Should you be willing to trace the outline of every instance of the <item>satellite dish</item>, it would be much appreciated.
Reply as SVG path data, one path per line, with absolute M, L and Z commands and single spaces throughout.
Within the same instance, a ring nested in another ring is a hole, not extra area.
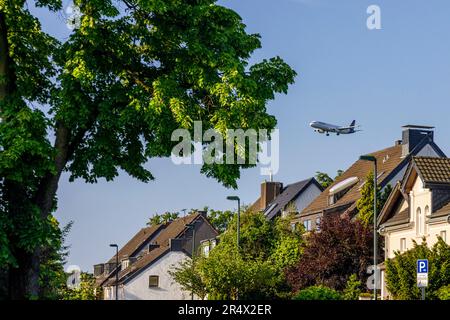
M 450 215 L 448 215 L 447 217 L 447 221 L 450 225 Z

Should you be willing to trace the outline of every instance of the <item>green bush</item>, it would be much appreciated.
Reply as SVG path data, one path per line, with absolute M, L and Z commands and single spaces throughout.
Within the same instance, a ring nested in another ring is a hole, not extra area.
M 349 278 L 347 282 L 346 287 L 343 291 L 343 299 L 348 300 L 358 300 L 361 293 L 361 281 L 359 281 L 356 274 L 352 274 Z
M 450 300 L 450 285 L 442 287 L 437 291 L 437 295 L 440 300 Z
M 298 292 L 293 298 L 293 300 L 341 300 L 342 298 L 341 294 L 335 290 L 324 286 L 314 286 L 307 288 Z
M 429 285 L 426 291 L 426 298 L 431 300 L 440 298 L 439 292 L 442 287 L 450 286 L 450 246 L 445 243 L 440 237 L 438 242 L 429 248 L 425 240 L 420 244 L 414 243 L 414 247 L 406 252 L 402 253 L 397 252 L 395 258 L 386 260 L 386 275 L 387 289 L 395 300 L 415 300 L 420 299 L 421 295 L 420 291 L 416 283 L 416 264 L 418 259 L 429 259 Z M 446 290 L 442 288 L 442 293 Z M 441 296 L 445 296 L 444 292 Z

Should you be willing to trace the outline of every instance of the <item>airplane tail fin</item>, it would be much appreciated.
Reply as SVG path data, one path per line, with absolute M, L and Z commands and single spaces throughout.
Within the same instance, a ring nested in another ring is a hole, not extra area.
M 350 127 L 355 127 L 356 125 L 356 120 L 353 120 L 350 125 Z

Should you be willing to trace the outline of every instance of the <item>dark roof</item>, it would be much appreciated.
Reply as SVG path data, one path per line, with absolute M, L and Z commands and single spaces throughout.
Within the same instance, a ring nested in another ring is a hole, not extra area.
M 421 178 L 425 184 L 450 184 L 450 158 L 424 157 L 413 157 L 413 161 L 416 168 Z
M 409 213 L 409 206 L 403 210 L 396 213 L 382 225 L 385 226 L 390 226 L 399 224 L 408 223 L 409 221 L 410 216 Z
M 160 225 L 150 226 L 142 229 L 130 240 L 120 249 L 118 253 L 119 257 L 119 261 L 134 255 L 141 247 L 143 243 L 144 243 L 158 231 L 162 227 L 161 223 Z M 115 255 L 107 262 L 112 263 L 116 263 L 116 257 Z
M 431 215 L 435 216 L 439 216 L 450 215 L 450 200 L 448 203 L 438 210 Z
M 187 229 L 186 225 L 191 223 L 196 220 L 200 219 L 204 219 L 205 222 L 209 224 L 205 218 L 200 213 L 196 213 L 175 220 L 166 224 L 156 226 L 158 231 L 159 232 L 154 232 L 155 237 L 151 239 L 151 243 L 159 246 L 155 247 L 155 248 L 139 257 L 136 262 L 130 264 L 129 267 L 119 272 L 119 282 L 126 282 L 136 275 L 146 267 L 153 263 L 170 251 L 170 240 L 181 237 Z M 99 281 L 100 285 L 105 285 L 107 286 L 115 283 L 115 277 L 111 277 L 116 273 L 111 273 L 106 277 Z M 217 236 L 218 234 L 216 230 L 211 226 Z M 127 243 L 124 248 L 129 244 Z M 133 239 L 129 241 L 132 242 Z
M 266 210 L 264 213 L 267 219 L 272 219 L 281 211 L 292 201 L 296 198 L 305 190 L 312 184 L 314 184 L 322 191 L 323 189 L 321 185 L 317 182 L 315 178 L 310 178 L 305 180 L 290 184 L 283 188 L 282 192 L 268 205 Z

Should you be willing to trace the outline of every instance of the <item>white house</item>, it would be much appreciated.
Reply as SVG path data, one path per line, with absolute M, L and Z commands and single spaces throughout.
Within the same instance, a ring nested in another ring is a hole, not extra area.
M 148 227 L 141 230 L 118 252 L 119 265 L 116 267 L 116 256 L 112 257 L 107 263 L 94 266 L 94 274 L 97 279 L 97 285 L 103 287 L 104 300 L 116 300 L 116 284 L 119 300 L 184 300 L 191 299 L 191 293 L 183 291 L 168 272 L 186 259 L 191 259 L 192 251 L 204 250 L 204 243 L 212 244 L 216 242 L 208 240 L 216 238 L 218 233 L 206 218 L 206 213 L 198 213 L 163 224 Z M 194 237 L 195 246 L 191 245 Z M 117 271 L 119 280 L 116 282 Z
M 413 240 L 420 244 L 424 237 L 430 247 L 435 244 L 439 236 L 450 245 L 450 158 L 424 157 L 413 157 L 403 180 L 396 185 L 380 214 L 378 221 L 380 232 L 385 238 L 385 255 L 386 259 L 394 258 L 396 252 L 404 252 L 413 247 Z M 386 288 L 385 274 L 383 268 L 381 272 L 382 290 L 382 297 L 387 298 L 389 294 Z

